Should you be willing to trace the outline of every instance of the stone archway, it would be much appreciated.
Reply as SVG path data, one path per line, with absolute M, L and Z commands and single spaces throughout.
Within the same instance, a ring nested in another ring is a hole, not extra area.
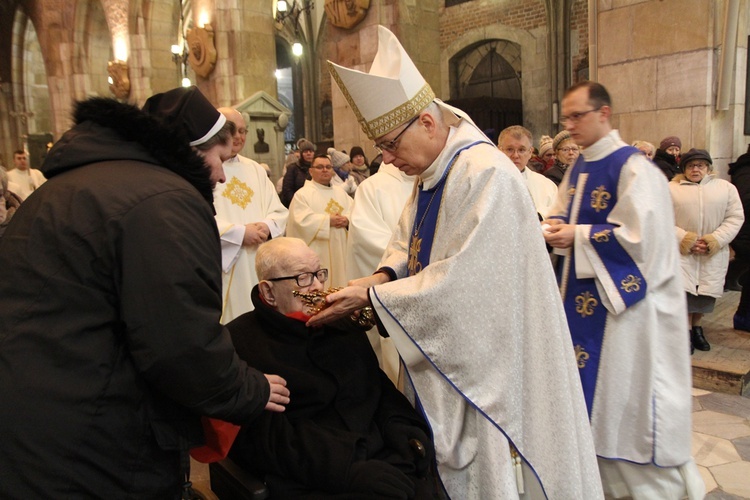
M 13 85 L 13 106 L 9 114 L 14 123 L 17 136 L 17 143 L 14 148 L 25 147 L 30 152 L 30 165 L 34 168 L 38 168 L 46 152 L 46 145 L 51 139 L 52 126 L 50 97 L 42 49 L 34 25 L 24 12 L 19 7 L 14 15 L 11 69 Z
M 494 129 L 495 133 L 511 125 L 523 124 L 521 50 L 518 44 L 505 40 L 486 40 L 468 47 L 451 59 L 450 103 L 467 112 L 482 130 Z
M 444 57 L 441 63 L 441 87 L 444 91 L 453 88 L 451 79 L 455 79 L 451 66 L 456 59 L 470 49 L 491 41 L 506 41 L 519 49 L 520 57 L 515 63 L 515 70 L 520 74 L 522 109 L 523 115 L 522 124 L 530 130 L 535 137 L 544 134 L 549 134 L 551 120 L 550 81 L 550 71 L 546 48 L 546 38 L 541 34 L 532 35 L 529 31 L 498 24 L 469 30 L 446 47 L 443 51 Z M 450 94 L 442 98 L 453 98 Z

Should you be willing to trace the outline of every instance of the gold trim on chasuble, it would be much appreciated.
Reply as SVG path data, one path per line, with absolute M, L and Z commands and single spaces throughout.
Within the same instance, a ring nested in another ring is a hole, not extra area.
M 591 194 L 591 206 L 597 213 L 602 210 L 606 209 L 608 206 L 608 202 L 611 198 L 611 194 L 607 191 L 605 185 L 601 185 L 593 190 Z
M 343 206 L 342 206 L 333 198 L 331 198 L 328 203 L 324 211 L 330 215 L 340 215 L 343 210 Z
M 244 209 L 251 203 L 254 192 L 248 185 L 234 176 L 225 186 L 222 196 L 230 200 L 232 204 L 237 205 Z
M 630 293 L 639 291 L 642 280 L 641 278 L 637 277 L 631 274 L 621 281 L 621 289 L 627 293 Z
M 576 359 L 578 368 L 581 369 L 585 368 L 586 363 L 590 356 L 580 344 L 576 344 L 574 348 L 575 354 Z
M 584 193 L 586 184 L 589 174 L 587 173 L 580 173 L 576 186 L 569 187 L 567 194 L 574 199 L 569 203 L 570 207 L 570 212 L 568 215 L 568 224 L 574 225 L 577 224 L 578 215 L 580 211 L 580 207 L 582 202 L 582 197 L 577 193 Z M 574 245 L 568 249 L 568 255 L 566 255 L 564 262 L 560 287 L 561 296 L 564 300 L 566 296 L 570 266 L 572 258 L 572 253 L 574 250 Z

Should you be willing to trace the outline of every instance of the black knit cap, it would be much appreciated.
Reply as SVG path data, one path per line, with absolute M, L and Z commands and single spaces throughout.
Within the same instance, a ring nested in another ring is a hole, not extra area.
M 706 150 L 701 149 L 691 148 L 688 152 L 682 155 L 680 159 L 680 168 L 684 170 L 685 166 L 689 161 L 694 160 L 704 160 L 712 165 L 712 158 Z
M 226 122 L 226 118 L 217 110 L 199 90 L 195 85 L 185 88 L 178 88 L 152 96 L 145 103 L 142 110 L 151 115 L 161 118 L 163 122 L 171 126 L 181 126 L 190 140 L 190 146 L 195 146 L 205 143 L 219 131 Z
M 358 146 L 355 146 L 351 149 L 349 157 L 353 158 L 358 155 L 365 156 L 362 148 Z

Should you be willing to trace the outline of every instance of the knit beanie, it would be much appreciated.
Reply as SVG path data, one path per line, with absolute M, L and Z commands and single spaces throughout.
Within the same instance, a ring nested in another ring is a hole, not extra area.
M 691 148 L 688 152 L 682 155 L 680 161 L 680 167 L 683 171 L 689 161 L 694 160 L 703 160 L 707 161 L 712 166 L 712 158 L 706 150 L 701 149 Z
M 659 149 L 666 151 L 666 149 L 672 146 L 676 146 L 681 149 L 682 147 L 681 141 L 678 137 L 674 136 L 670 136 L 663 139 L 660 143 Z
M 316 145 L 310 141 L 306 139 L 303 138 L 298 141 L 297 145 L 300 152 L 307 151 L 307 150 L 314 151 L 316 150 Z
M 362 148 L 358 146 L 353 146 L 350 152 L 350 157 L 353 158 L 358 155 L 365 156 L 364 152 Z
M 550 136 L 544 135 L 540 138 L 539 147 L 539 156 L 541 157 L 545 155 L 549 150 L 553 149 L 553 140 Z
M 566 130 L 563 130 L 556 135 L 553 141 L 553 148 L 556 152 L 560 144 L 566 140 L 571 139 L 570 133 Z
M 350 161 L 350 157 L 344 153 L 333 148 L 328 148 L 327 153 L 330 157 L 334 168 L 340 168 Z

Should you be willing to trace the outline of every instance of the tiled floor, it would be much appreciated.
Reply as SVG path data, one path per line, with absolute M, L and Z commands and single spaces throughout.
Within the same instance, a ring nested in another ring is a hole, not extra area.
M 714 393 L 699 389 L 693 389 L 693 432 L 692 453 L 706 485 L 707 499 L 717 500 L 750 499 L 750 399 L 737 395 Z
M 739 302 L 740 292 L 731 291 L 724 294 L 717 302 L 714 312 L 705 316 L 703 323 L 706 338 L 711 343 L 711 350 L 706 352 L 696 351 L 692 357 L 693 373 L 693 385 L 702 389 L 733 394 L 743 394 L 750 397 L 750 332 L 738 331 L 733 329 L 732 318 Z

